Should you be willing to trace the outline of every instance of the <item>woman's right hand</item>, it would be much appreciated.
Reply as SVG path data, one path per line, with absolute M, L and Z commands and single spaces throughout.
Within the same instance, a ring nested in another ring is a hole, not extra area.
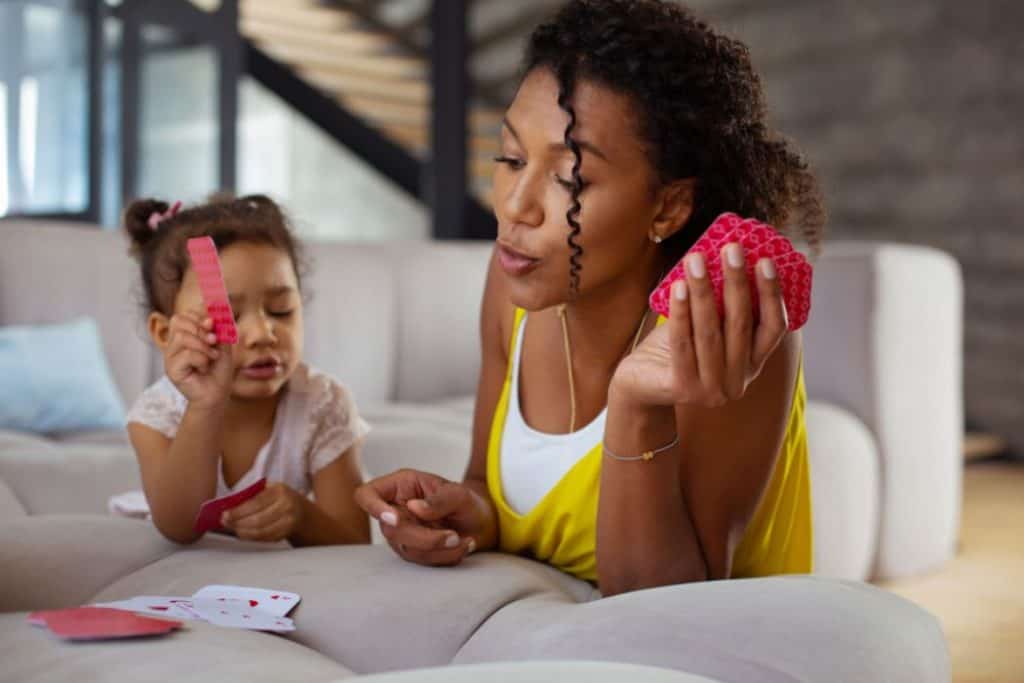
M 434 566 L 456 565 L 477 548 L 480 538 L 488 536 L 487 529 L 490 520 L 485 511 L 488 506 L 473 489 L 463 483 L 453 482 L 436 475 L 411 469 L 403 469 L 368 482 L 356 490 L 355 499 L 358 505 L 380 523 L 382 533 L 395 552 L 407 561 Z
M 213 321 L 204 315 L 187 312 L 174 315 L 171 319 L 168 344 L 164 353 L 165 371 L 170 380 L 189 401 L 190 405 L 201 407 L 210 407 L 220 405 L 229 397 L 233 378 L 233 366 L 230 347 L 225 345 L 218 347 L 213 329 Z

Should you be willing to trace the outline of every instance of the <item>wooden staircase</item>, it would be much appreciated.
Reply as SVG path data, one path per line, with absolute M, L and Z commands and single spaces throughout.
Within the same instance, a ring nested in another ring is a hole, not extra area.
M 241 0 L 239 7 L 240 32 L 270 56 L 288 66 L 303 79 L 422 160 L 429 154 L 431 100 L 430 67 L 424 45 L 410 38 L 408 29 L 389 24 L 381 11 L 390 2 L 323 2 L 316 0 Z M 488 206 L 494 157 L 499 149 L 498 137 L 505 103 L 493 95 L 486 101 L 477 95 L 470 104 L 467 170 L 472 192 Z M 427 3 L 406 0 L 405 10 L 419 4 L 418 28 L 423 28 Z M 532 22 L 522 19 L 515 25 L 524 27 Z M 522 7 L 536 12 L 536 3 Z M 203 5 L 205 0 L 192 0 Z

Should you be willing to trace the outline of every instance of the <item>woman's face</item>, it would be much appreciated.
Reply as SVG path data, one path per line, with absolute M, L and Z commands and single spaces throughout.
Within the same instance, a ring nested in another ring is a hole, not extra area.
M 506 278 L 513 303 L 528 310 L 538 310 L 567 301 L 570 287 L 570 229 L 566 216 L 572 202 L 568 183 L 575 157 L 563 142 L 569 115 L 558 106 L 559 85 L 554 75 L 548 69 L 537 69 L 527 75 L 507 113 L 501 134 L 501 152 L 494 176 L 494 208 L 498 223 L 497 256 Z M 653 227 L 661 209 L 656 177 L 636 132 L 635 115 L 627 97 L 585 80 L 578 83 L 573 97 L 577 123 L 571 134 L 581 145 L 582 206 L 578 219 L 582 229 L 574 241 L 582 247 L 579 293 L 580 299 L 601 290 L 637 268 L 654 269 Z

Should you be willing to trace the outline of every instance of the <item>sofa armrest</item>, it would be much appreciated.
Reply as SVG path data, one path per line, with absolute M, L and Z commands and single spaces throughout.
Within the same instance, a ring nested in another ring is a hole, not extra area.
M 829 245 L 816 266 L 812 316 L 805 330 L 805 359 L 809 397 L 841 406 L 861 419 L 876 438 L 880 460 L 880 529 L 873 574 L 877 578 L 889 578 L 934 569 L 953 554 L 959 527 L 961 490 L 963 417 L 962 358 L 962 279 L 958 263 L 948 255 L 932 248 L 891 244 L 838 242 Z

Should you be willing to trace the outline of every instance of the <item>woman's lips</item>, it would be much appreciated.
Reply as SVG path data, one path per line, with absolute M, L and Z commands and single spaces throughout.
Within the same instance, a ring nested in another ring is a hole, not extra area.
M 533 270 L 540 263 L 540 259 L 532 258 L 511 249 L 499 243 L 498 248 L 498 260 L 501 267 L 508 275 L 515 276 L 522 276 Z

